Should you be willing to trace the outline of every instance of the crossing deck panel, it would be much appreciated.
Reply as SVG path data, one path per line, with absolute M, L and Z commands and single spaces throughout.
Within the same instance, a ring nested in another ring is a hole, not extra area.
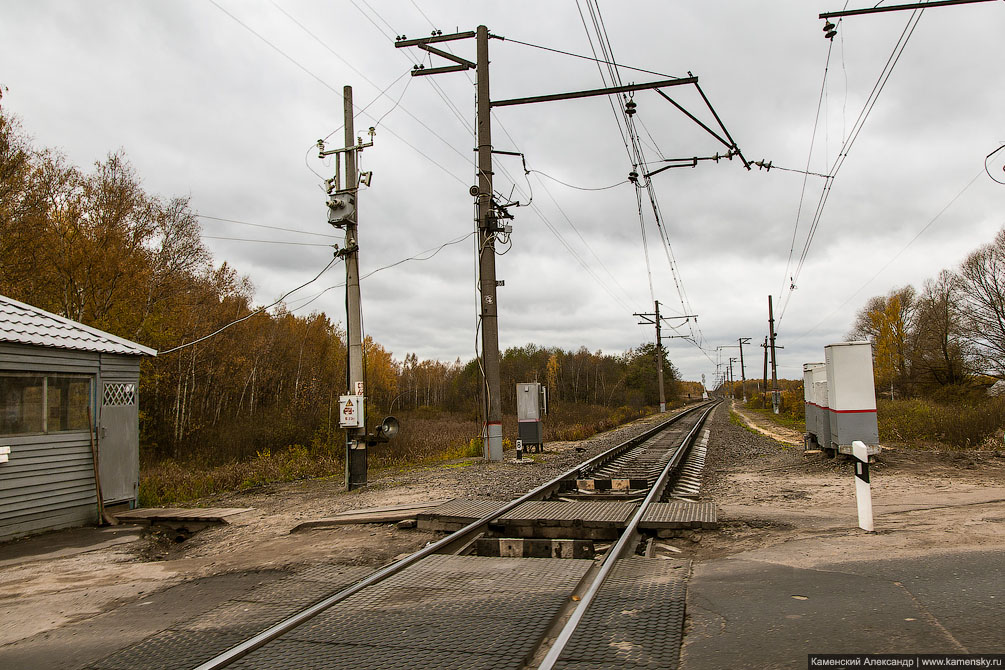
M 718 528 L 716 505 L 712 502 L 693 502 L 682 500 L 651 504 L 644 513 L 639 525 L 643 529 L 672 529 L 695 528 Z
M 523 525 L 527 524 L 546 525 L 560 525 L 574 522 L 585 527 L 624 527 L 639 505 L 635 503 L 616 501 L 528 501 L 500 517 L 496 522 L 508 525 Z
M 526 559 L 433 555 L 374 586 L 354 595 L 230 666 L 244 670 L 352 667 L 358 669 L 393 668 L 521 668 L 526 663 L 543 633 L 568 601 L 573 590 L 594 562 L 574 559 Z
M 630 558 L 619 560 L 559 658 L 556 668 L 564 670 L 585 670 L 589 668 L 677 668 L 685 613 L 686 579 L 691 562 L 653 559 Z

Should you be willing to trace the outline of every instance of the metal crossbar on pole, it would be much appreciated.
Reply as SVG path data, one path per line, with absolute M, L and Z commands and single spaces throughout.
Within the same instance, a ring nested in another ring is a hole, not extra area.
M 822 19 L 839 18 L 843 17 L 886 12 L 920 9 L 925 9 L 933 7 L 979 3 L 984 2 L 997 1 L 995 0 L 933 0 L 926 2 L 920 2 L 897 5 L 879 6 L 868 8 L 821 13 L 818 18 Z
M 697 84 L 698 77 L 688 77 L 677 79 L 667 80 L 638 84 L 633 84 L 580 91 L 494 101 L 490 106 L 497 107 L 537 103 L 598 96 L 652 89 L 689 84 Z

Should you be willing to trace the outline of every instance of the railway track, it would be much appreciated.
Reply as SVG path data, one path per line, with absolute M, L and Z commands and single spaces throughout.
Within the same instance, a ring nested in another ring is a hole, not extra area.
M 687 561 L 651 557 L 663 528 L 714 521 L 714 505 L 674 499 L 695 491 L 696 468 L 701 459 L 700 430 L 715 402 L 683 411 L 662 424 L 586 462 L 513 501 L 469 501 L 474 511 L 441 513 L 441 517 L 472 520 L 440 540 L 395 563 L 357 580 L 352 570 L 317 574 L 316 580 L 329 580 L 330 595 L 306 607 L 293 609 L 305 582 L 278 589 L 230 608 L 173 636 L 139 644 L 117 657 L 124 667 L 182 667 L 209 670 L 224 668 L 543 668 L 676 667 L 683 622 Z M 120 666 L 98 662 L 94 670 Z M 186 645 L 185 653 L 171 648 Z M 239 633 L 264 628 L 256 634 Z

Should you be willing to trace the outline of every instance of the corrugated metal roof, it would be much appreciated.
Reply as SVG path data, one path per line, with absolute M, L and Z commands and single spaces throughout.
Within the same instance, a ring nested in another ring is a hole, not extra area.
M 0 295 L 0 341 L 13 343 L 116 354 L 157 356 L 155 350 L 24 303 Z

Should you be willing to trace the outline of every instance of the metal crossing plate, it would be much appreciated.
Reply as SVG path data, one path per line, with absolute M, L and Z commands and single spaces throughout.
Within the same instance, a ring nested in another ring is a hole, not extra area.
M 455 499 L 417 514 L 418 528 L 428 530 L 436 530 L 440 531 L 455 530 L 467 524 L 497 512 L 509 502 L 500 500 L 484 499 Z
M 341 602 L 276 640 L 249 654 L 231 667 L 244 669 L 317 668 L 521 668 L 551 621 L 568 602 L 569 595 L 591 566 L 593 561 L 568 559 L 521 559 L 435 555 L 425 559 L 398 574 Z
M 170 670 L 176 668 L 189 670 L 282 620 L 302 608 L 342 589 L 373 572 L 369 567 L 322 564 L 310 567 L 278 580 L 264 583 L 191 619 L 174 624 L 170 628 L 123 649 L 89 666 L 87 670 Z
M 523 659 L 485 654 L 476 654 L 446 650 L 411 649 L 378 645 L 340 645 L 324 643 L 278 640 L 251 653 L 228 667 L 234 670 L 318 670 L 344 670 L 349 667 L 355 670 L 437 670 L 474 670 L 517 669 L 523 666 Z
M 554 667 L 566 670 L 585 670 L 589 668 L 677 668 L 685 613 L 686 582 L 690 561 L 681 561 L 632 558 L 619 560 Z
M 653 503 L 646 510 L 638 526 L 643 529 L 714 528 L 718 527 L 715 503 L 709 502 L 672 501 L 663 503 Z
M 125 648 L 89 666 L 86 670 L 188 670 L 243 641 L 245 636 L 239 634 L 204 631 L 183 631 L 167 630 L 153 635 L 138 643 Z
M 623 527 L 638 507 L 637 503 L 614 501 L 577 501 L 573 502 L 557 501 L 528 501 L 500 517 L 496 522 L 517 525 L 521 524 L 556 525 L 566 522 L 577 522 L 577 525 L 606 527 L 610 526 Z

